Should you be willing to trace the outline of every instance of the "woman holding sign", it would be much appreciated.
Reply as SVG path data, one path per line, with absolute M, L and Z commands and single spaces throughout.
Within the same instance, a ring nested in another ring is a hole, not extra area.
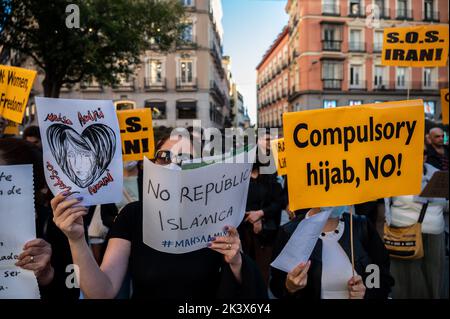
M 56 223 L 69 239 L 72 255 L 80 271 L 80 287 L 87 298 L 113 298 L 117 295 L 127 270 L 130 272 L 133 284 L 133 298 L 157 299 L 172 298 L 209 298 L 213 297 L 226 298 L 265 298 L 266 290 L 256 267 L 248 257 L 241 253 L 239 236 L 236 228 L 228 227 L 228 236 L 218 237 L 209 243 L 207 248 L 184 254 L 168 254 L 153 249 L 143 243 L 143 217 L 141 201 L 128 204 L 122 209 L 109 234 L 110 239 L 101 266 L 97 265 L 84 238 L 84 230 L 82 217 L 86 214 L 85 210 L 77 205 L 81 199 L 66 200 L 67 194 L 61 193 L 52 200 L 52 206 Z M 177 166 L 182 159 L 192 158 L 192 144 L 188 138 L 183 138 L 177 141 L 167 137 L 158 142 L 155 162 L 160 165 Z M 183 153 L 182 150 L 189 150 L 190 154 Z
M 272 276 L 270 284 L 271 291 L 279 298 L 310 299 L 386 299 L 393 284 L 393 280 L 389 272 L 389 257 L 381 239 L 373 226 L 362 216 L 353 216 L 354 222 L 355 272 L 353 276 L 351 259 L 350 236 L 350 215 L 346 213 L 348 207 L 343 206 L 339 207 L 332 207 L 330 215 L 315 246 L 308 262 L 299 264 L 288 273 L 272 268 Z M 292 221 L 282 227 L 276 246 L 274 256 L 278 256 L 281 251 L 298 225 L 298 221 Z M 306 219 L 324 210 L 316 208 L 310 210 L 306 215 Z

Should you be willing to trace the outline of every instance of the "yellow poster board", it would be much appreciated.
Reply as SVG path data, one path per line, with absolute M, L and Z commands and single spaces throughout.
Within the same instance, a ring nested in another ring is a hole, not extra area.
M 421 188 L 424 140 L 424 113 L 422 100 L 410 100 L 354 106 L 287 113 L 283 113 L 284 135 L 287 163 L 296 163 L 287 166 L 289 197 L 290 210 L 316 207 L 350 205 L 392 196 L 411 194 L 418 194 Z
M 419 26 L 414 26 L 391 28 L 385 28 L 384 32 L 382 54 L 382 64 L 389 66 L 418 67 L 423 67 L 446 66 L 448 56 L 449 38 L 449 29 L 448 25 L 421 25 Z
M 449 90 L 447 89 L 441 89 L 440 94 L 441 92 L 441 101 L 442 119 L 442 123 L 448 125 L 449 123 Z
M 3 133 L 6 135 L 19 135 L 19 127 L 18 123 L 16 123 L 12 121 L 8 121 Z
M 117 111 L 122 142 L 122 152 L 124 161 L 142 160 L 145 155 L 148 158 L 153 158 L 155 147 L 152 123 L 152 115 L 150 109 L 146 108 L 147 109 L 142 109 Z
M 4 118 L 18 123 L 22 123 L 23 116 L 27 105 L 29 95 L 37 72 L 33 70 L 24 69 L 10 66 L 0 65 L 0 115 Z
M 285 150 L 284 140 L 285 139 L 281 138 L 280 139 L 276 139 L 271 141 L 271 149 L 274 156 L 275 164 L 276 162 L 277 173 L 280 177 L 287 174 L 287 170 Z

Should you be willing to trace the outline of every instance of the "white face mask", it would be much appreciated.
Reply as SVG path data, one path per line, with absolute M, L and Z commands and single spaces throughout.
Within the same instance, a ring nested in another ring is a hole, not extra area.
M 164 167 L 171 170 L 180 171 L 183 169 L 178 165 L 174 163 L 171 163 L 171 164 L 163 166 Z

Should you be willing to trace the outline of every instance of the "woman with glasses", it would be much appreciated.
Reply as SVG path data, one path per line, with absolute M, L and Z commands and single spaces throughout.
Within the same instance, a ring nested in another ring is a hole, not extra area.
M 143 243 L 143 225 L 142 202 L 138 201 L 126 205 L 119 214 L 110 231 L 108 244 L 101 266 L 97 265 L 84 238 L 84 231 L 82 217 L 85 213 L 85 209 L 76 206 L 78 199 L 66 200 L 67 194 L 60 194 L 51 202 L 56 223 L 69 239 L 74 264 L 79 265 L 80 275 L 80 286 L 85 297 L 97 299 L 102 298 L 113 298 L 117 295 L 127 270 L 130 272 L 133 285 L 133 298 L 146 299 L 182 299 L 191 298 L 196 299 L 215 298 L 266 298 L 266 291 L 261 276 L 253 262 L 241 252 L 239 235 L 235 227 L 228 227 L 228 236 L 218 237 L 208 244 L 208 248 L 184 254 L 174 254 L 164 253 L 153 249 Z M 190 139 L 185 137 L 173 140 L 166 136 L 157 143 L 155 163 L 176 168 L 183 160 L 192 159 L 195 154 Z

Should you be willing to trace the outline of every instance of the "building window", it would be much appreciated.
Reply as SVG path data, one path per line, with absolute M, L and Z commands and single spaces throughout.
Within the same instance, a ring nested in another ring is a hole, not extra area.
M 324 89 L 341 89 L 341 84 L 343 76 L 343 65 L 341 62 L 337 61 L 323 61 L 322 70 L 322 77 L 323 85 Z
M 157 83 L 161 83 L 163 78 L 162 73 L 162 61 L 160 60 L 150 60 L 147 62 L 146 73 L 146 78 L 149 84 Z
M 334 25 L 330 24 L 323 24 L 322 39 L 323 50 L 328 51 L 341 51 L 342 36 L 341 31 L 341 27 L 339 26 Z
M 435 101 L 424 101 L 424 111 L 426 116 L 432 118 L 434 117 L 435 113 Z
M 374 71 L 374 89 L 386 89 L 386 84 L 384 80 L 385 67 L 381 66 L 375 66 Z
M 126 110 L 131 110 L 136 108 L 136 102 L 127 100 L 122 100 L 114 102 L 115 107 L 117 111 Z
M 364 15 L 361 4 L 361 1 L 359 0 L 350 0 L 349 3 L 349 16 L 351 16 L 360 17 Z
M 197 105 L 196 101 L 177 101 L 176 104 L 177 114 L 177 118 L 180 119 L 196 119 L 197 115 Z
M 364 51 L 364 44 L 365 44 L 362 40 L 362 31 L 360 30 L 350 30 L 350 35 L 349 50 L 352 51 L 356 51 L 360 52 Z
M 330 15 L 334 16 L 336 15 L 340 15 L 339 6 L 339 1 L 333 0 L 323 0 L 322 11 L 323 15 Z
M 185 6 L 189 7 L 194 6 L 194 0 L 182 0 L 183 7 L 184 6 Z
M 433 68 L 423 68 L 423 88 L 430 89 L 434 88 L 433 73 Z
M 408 0 L 397 0 L 397 19 L 411 19 L 412 17 L 412 15 L 408 5 Z
M 434 4 L 434 0 L 424 0 L 424 20 L 427 21 L 439 21 L 439 17 L 438 13 L 435 9 Z
M 167 119 L 166 108 L 166 102 L 164 101 L 158 101 L 146 100 L 144 104 L 145 108 L 150 108 L 152 111 L 152 119 L 155 120 Z
M 362 105 L 363 103 L 363 101 L 361 100 L 349 100 L 349 106 L 351 106 Z
M 378 8 L 379 12 L 379 17 L 383 19 L 387 19 L 390 17 L 389 13 L 389 9 L 387 8 L 385 4 L 385 0 L 375 0 L 375 4 Z
M 406 87 L 406 83 L 407 79 L 406 78 L 406 68 L 402 67 L 397 67 L 396 72 L 396 87 L 401 89 L 405 89 Z
M 323 100 L 323 108 L 325 109 L 332 108 L 336 108 L 337 106 L 337 100 Z
M 193 81 L 193 61 L 191 60 L 181 60 L 180 63 L 180 75 L 181 83 L 192 83 Z
M 193 42 L 193 23 L 191 22 L 184 24 L 184 27 L 181 35 L 182 41 L 190 43 Z
M 383 31 L 375 31 L 374 34 L 374 42 L 373 51 L 376 52 L 380 52 L 382 51 L 383 37 Z
M 350 77 L 349 75 L 350 83 L 350 88 L 362 88 L 363 86 L 362 73 L 362 66 L 360 65 L 350 65 Z

